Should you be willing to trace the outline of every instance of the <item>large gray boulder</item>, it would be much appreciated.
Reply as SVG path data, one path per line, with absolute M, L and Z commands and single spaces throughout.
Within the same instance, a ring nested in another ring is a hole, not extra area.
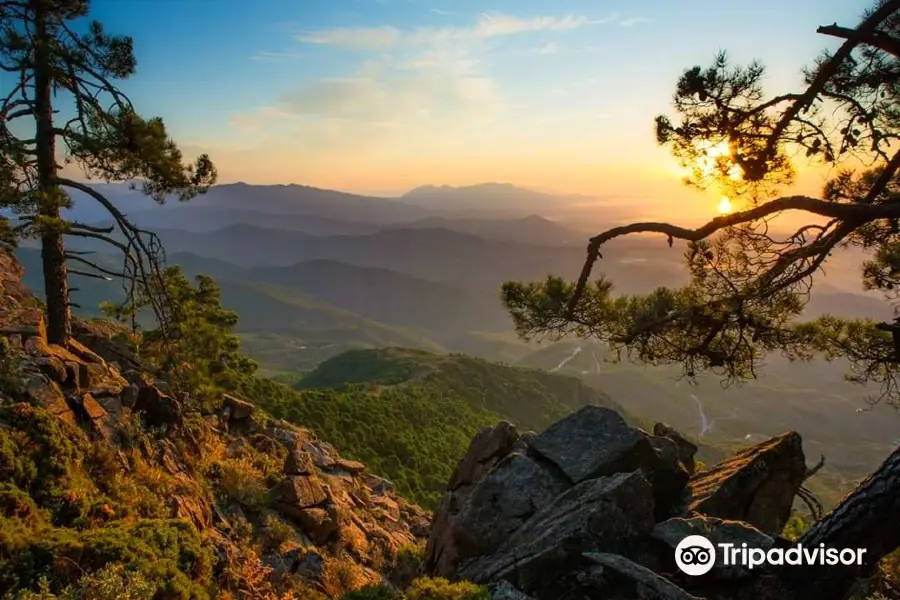
M 542 598 L 548 593 L 547 585 L 561 586 L 584 561 L 581 553 L 597 550 L 627 554 L 640 539 L 648 535 L 654 526 L 652 486 L 639 471 L 584 481 L 563 493 L 516 531 L 494 553 L 473 559 L 461 565 L 459 572 L 461 578 L 479 583 L 506 580 L 523 592 Z

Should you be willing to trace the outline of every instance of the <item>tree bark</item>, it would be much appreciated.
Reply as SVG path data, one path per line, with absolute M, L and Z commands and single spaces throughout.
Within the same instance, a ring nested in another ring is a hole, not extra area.
M 881 467 L 867 478 L 834 509 L 798 540 L 805 548 L 814 549 L 823 544 L 827 548 L 846 549 L 865 549 L 864 564 L 860 566 L 829 565 L 796 567 L 785 567 L 785 574 L 791 588 L 797 591 L 798 598 L 814 598 L 818 600 L 840 600 L 845 597 L 855 579 L 868 576 L 883 557 L 900 547 L 900 447 L 884 461 Z
M 49 227 L 45 224 L 41 237 L 43 270 L 47 312 L 47 336 L 50 343 L 67 346 L 71 335 L 71 317 L 64 246 L 62 232 L 54 226 L 60 221 L 60 189 L 57 183 L 56 149 L 53 122 L 51 60 L 50 48 L 54 35 L 49 27 L 50 11 L 47 0 L 33 0 L 35 15 L 35 80 L 36 150 L 39 198 L 38 215 L 50 221 Z

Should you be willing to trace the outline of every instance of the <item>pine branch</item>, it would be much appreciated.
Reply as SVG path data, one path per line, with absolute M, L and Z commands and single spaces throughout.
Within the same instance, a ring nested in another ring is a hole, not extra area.
M 900 57 L 900 40 L 882 31 L 875 31 L 865 34 L 855 29 L 843 27 L 834 24 L 829 26 L 820 26 L 816 31 L 817 33 L 868 45 L 875 47 L 896 57 Z

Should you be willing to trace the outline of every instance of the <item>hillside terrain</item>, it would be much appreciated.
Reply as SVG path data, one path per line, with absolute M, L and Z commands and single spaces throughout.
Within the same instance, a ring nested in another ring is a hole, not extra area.
M 605 394 L 584 385 L 576 378 L 551 374 L 538 370 L 505 366 L 462 355 L 441 355 L 400 348 L 394 349 L 349 351 L 326 361 L 310 373 L 293 381 L 293 388 L 257 380 L 247 394 L 260 399 L 261 406 L 277 417 L 305 425 L 352 457 L 364 462 L 393 481 L 400 493 L 424 505 L 433 506 L 472 437 L 483 428 L 504 419 L 512 422 L 524 430 L 540 431 L 553 422 L 586 405 L 611 407 L 629 414 Z

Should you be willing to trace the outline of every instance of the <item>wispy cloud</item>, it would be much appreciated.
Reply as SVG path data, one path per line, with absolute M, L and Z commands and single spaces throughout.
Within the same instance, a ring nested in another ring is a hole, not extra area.
M 372 28 L 337 28 L 303 32 L 297 35 L 298 40 L 305 43 L 327 45 L 349 49 L 364 50 L 380 49 L 403 43 L 415 45 L 433 44 L 446 42 L 482 40 L 497 37 L 545 31 L 562 31 L 576 29 L 592 23 L 587 17 L 575 15 L 559 17 L 549 16 L 524 18 L 506 14 L 493 12 L 480 14 L 473 25 L 466 27 L 420 27 L 404 32 L 392 26 Z
M 623 20 L 620 23 L 621 26 L 629 27 L 637 24 L 644 23 L 649 21 L 649 19 L 642 17 L 637 17 L 635 18 L 631 18 Z
M 453 11 L 449 11 L 436 8 L 432 8 L 431 11 L 432 12 L 439 15 L 444 16 L 453 16 L 457 14 L 457 13 Z
M 335 28 L 315 31 L 301 32 L 296 37 L 299 41 L 310 44 L 334 46 L 358 50 L 373 50 L 393 46 L 402 39 L 402 32 L 396 28 L 389 26 L 371 28 Z

